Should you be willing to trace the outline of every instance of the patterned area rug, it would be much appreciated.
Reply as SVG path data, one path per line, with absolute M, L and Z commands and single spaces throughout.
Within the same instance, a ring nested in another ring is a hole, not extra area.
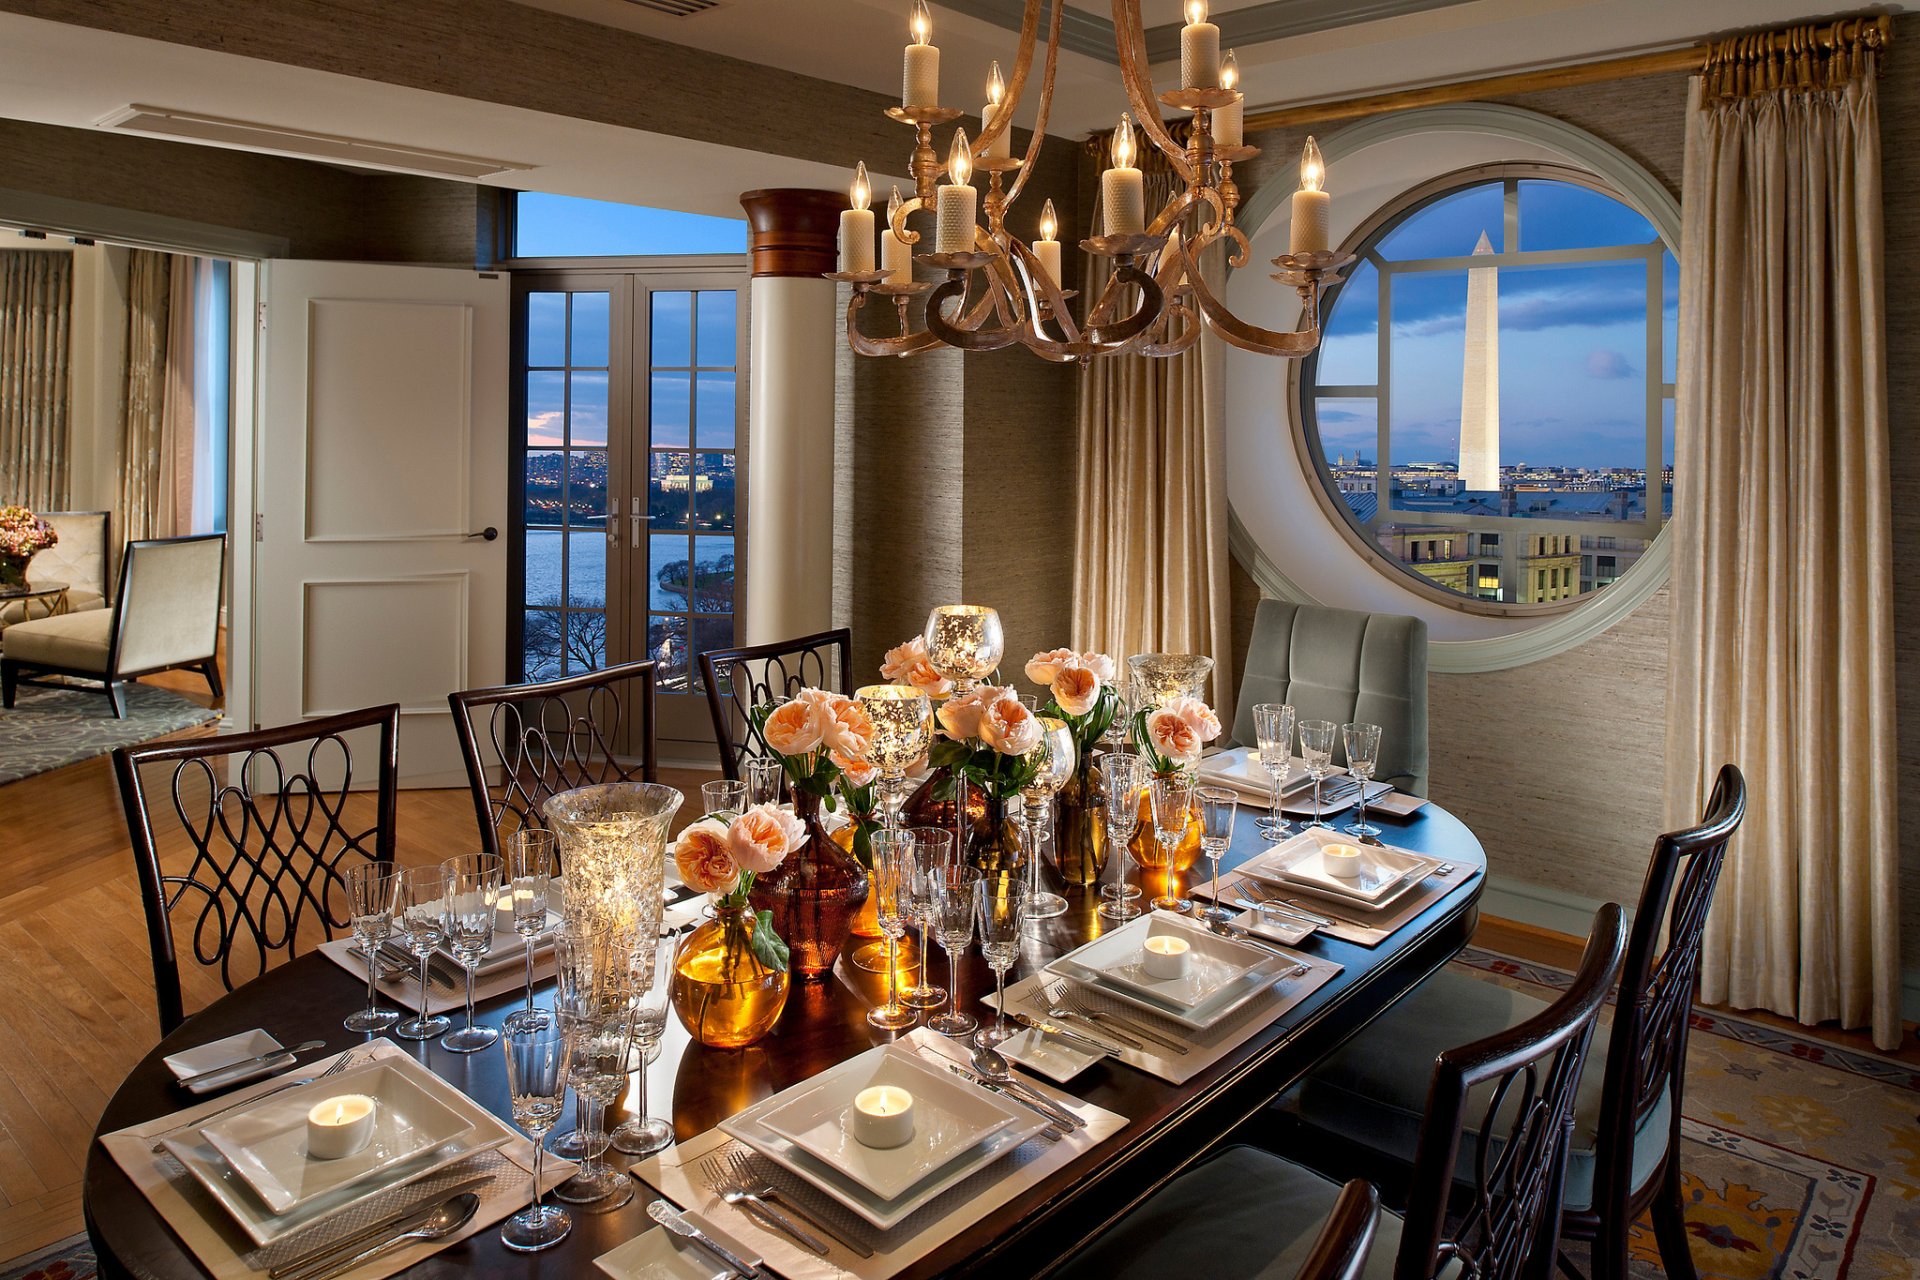
M 1848 1277 L 1920 1279 L 1920 1071 L 1890 1058 L 1845 1050 L 1808 1036 L 1712 1011 L 1694 1011 L 1683 1114 L 1683 1174 L 1693 1255 L 1702 1280 L 1804 1280 Z M 1455 963 L 1538 997 L 1566 987 L 1568 973 L 1471 948 Z M 1650 1223 L 1640 1222 L 1631 1236 L 1632 1274 L 1636 1280 L 1656 1280 L 1664 1275 Z
M 6 783 L 110 752 L 118 747 L 143 742 L 218 718 L 220 713 L 160 687 L 131 682 L 125 688 L 127 713 L 124 719 L 115 719 L 108 699 L 96 691 L 21 687 L 13 709 L 0 711 L 0 783 Z
M 0 1280 L 94 1280 L 98 1272 L 96 1258 L 85 1234 L 81 1233 L 0 1267 Z

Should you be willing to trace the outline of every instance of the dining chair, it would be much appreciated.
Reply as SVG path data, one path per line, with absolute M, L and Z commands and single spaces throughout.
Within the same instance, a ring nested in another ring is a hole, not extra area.
M 191 963 L 216 971 L 227 991 L 265 973 L 277 953 L 290 959 L 319 932 L 325 941 L 350 925 L 344 871 L 359 860 L 391 864 L 395 848 L 399 705 L 391 704 L 248 732 L 116 749 L 113 764 L 139 876 L 148 930 L 162 1035 L 170 1034 L 185 1019 L 180 950 L 184 941 Z M 351 794 L 359 782 L 348 737 L 378 733 L 372 798 Z
M 1258 604 L 1233 724 L 1233 738 L 1242 745 L 1257 742 L 1253 708 L 1265 702 L 1294 705 L 1300 720 L 1320 719 L 1339 724 L 1360 721 L 1382 726 L 1379 758 L 1374 777 L 1412 795 L 1427 796 L 1429 779 L 1427 625 L 1422 619 L 1262 599 Z M 1338 743 L 1335 760 L 1344 762 Z
M 1740 771 L 1730 763 L 1721 769 L 1699 825 L 1658 837 L 1636 911 L 1611 1025 L 1598 1031 L 1594 1055 L 1605 1067 L 1584 1079 L 1576 1103 L 1562 1237 L 1588 1242 L 1594 1280 L 1625 1280 L 1628 1231 L 1649 1210 L 1667 1275 L 1688 1280 L 1695 1274 L 1685 1232 L 1680 1167 L 1680 1126 L 1689 1025 L 1706 919 L 1727 847 L 1745 813 L 1746 787 Z M 1306 1149 L 1343 1153 L 1325 1163 L 1339 1174 L 1362 1170 L 1390 1188 L 1413 1155 L 1424 1120 L 1418 1065 L 1444 1044 L 1493 1033 L 1539 1015 L 1544 1002 L 1454 969 L 1442 969 L 1356 1036 L 1306 1078 L 1287 1107 L 1289 1128 Z
M 751 725 L 750 714 L 755 706 L 788 698 L 803 688 L 814 687 L 850 695 L 853 691 L 850 629 L 842 628 L 769 644 L 706 651 L 699 660 L 723 775 L 730 780 L 740 779 L 742 760 L 761 754 L 762 748 Z
M 33 555 L 26 568 L 27 582 L 31 585 L 59 582 L 67 584 L 64 612 L 72 614 L 105 608 L 108 572 L 110 516 L 109 511 L 39 511 L 36 515 L 54 528 L 59 541 Z M 0 629 L 34 616 L 23 601 L 0 605 Z
M 1426 1119 L 1420 1132 L 1406 1213 L 1381 1212 L 1361 1276 L 1427 1280 L 1451 1274 L 1545 1280 L 1552 1272 L 1574 1105 L 1599 1012 L 1620 971 L 1625 937 L 1624 913 L 1616 903 L 1598 911 L 1578 972 L 1560 999 L 1514 1028 L 1441 1052 L 1430 1061 Z M 1254 1147 L 1239 1144 L 1174 1178 L 1076 1256 L 1061 1274 L 1074 1280 L 1202 1274 L 1236 1279 L 1293 1277 L 1316 1247 L 1315 1227 L 1328 1219 L 1343 1196 L 1338 1184 L 1306 1164 Z M 1463 1171 L 1472 1185 L 1462 1214 L 1448 1214 L 1455 1180 Z M 1474 1142 L 1473 1135 L 1493 1135 L 1498 1141 Z
M 582 786 L 625 781 L 657 782 L 657 664 L 651 660 L 627 663 L 548 681 L 453 692 L 449 697 L 484 851 L 500 855 L 503 836 L 521 828 L 546 826 L 540 807 L 553 794 Z M 481 751 L 483 736 L 492 753 L 491 759 Z

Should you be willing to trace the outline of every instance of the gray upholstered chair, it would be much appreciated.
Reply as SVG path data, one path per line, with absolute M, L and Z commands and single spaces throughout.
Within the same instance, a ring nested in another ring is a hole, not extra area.
M 122 560 L 119 587 L 113 609 L 68 614 L 14 624 L 0 638 L 0 688 L 6 708 L 13 707 L 18 684 L 47 684 L 35 677 L 57 675 L 102 681 L 117 718 L 125 716 L 123 682 L 141 675 L 182 667 L 199 670 L 217 698 L 222 692 L 216 654 L 224 570 L 224 534 L 129 542 Z
M 75 613 L 104 608 L 108 565 L 110 512 L 38 512 L 39 517 L 52 526 L 59 537 L 57 543 L 36 553 L 27 565 L 28 583 L 63 582 L 68 584 L 66 612 Z M 34 616 L 23 601 L 0 605 L 0 629 Z
M 1418 618 L 1303 605 L 1266 598 L 1258 606 L 1233 726 L 1234 740 L 1246 745 L 1255 742 L 1254 705 L 1285 702 L 1295 707 L 1299 718 L 1380 724 L 1382 731 L 1377 777 L 1412 795 L 1426 796 L 1429 782 L 1426 624 Z

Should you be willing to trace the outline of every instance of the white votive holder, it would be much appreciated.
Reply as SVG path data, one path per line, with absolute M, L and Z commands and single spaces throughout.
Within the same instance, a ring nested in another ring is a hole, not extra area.
M 370 1097 L 358 1094 L 347 1094 L 329 1098 L 314 1105 L 307 1115 L 307 1154 L 311 1159 L 328 1160 L 343 1158 L 357 1153 L 366 1147 L 373 1137 L 376 1115 L 376 1101 Z
M 1191 946 L 1184 938 L 1164 934 L 1148 937 L 1143 944 L 1143 970 L 1149 977 L 1160 980 L 1169 980 L 1183 978 L 1188 970 Z
M 1363 854 L 1358 847 L 1342 844 L 1333 844 L 1324 847 L 1321 854 L 1323 866 L 1329 875 L 1347 879 L 1357 878 L 1363 870 Z
M 864 1146 L 879 1149 L 897 1148 L 912 1140 L 914 1135 L 913 1096 L 906 1089 L 890 1085 L 876 1085 L 859 1091 L 848 1113 L 852 1136 Z

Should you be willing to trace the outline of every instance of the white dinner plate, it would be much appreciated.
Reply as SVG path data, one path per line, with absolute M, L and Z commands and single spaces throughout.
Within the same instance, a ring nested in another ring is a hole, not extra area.
M 1205 926 L 1186 917 L 1156 911 L 1140 917 L 1047 964 L 1046 970 L 1197 1030 L 1209 1029 L 1301 961 L 1210 932 Z M 1155 985 L 1134 970 L 1147 937 L 1172 932 L 1190 943 L 1190 973 L 1206 976 Z M 1204 989 L 1207 994 L 1195 1004 L 1185 1002 Z
M 1345 905 L 1370 910 L 1382 910 L 1413 890 L 1443 864 L 1437 858 L 1393 847 L 1358 844 L 1353 838 L 1337 831 L 1309 828 L 1244 863 L 1239 869 L 1245 876 L 1286 888 L 1304 888 Z M 1326 872 L 1320 851 L 1333 844 L 1346 844 L 1361 849 L 1363 861 L 1360 875 L 1349 880 Z
M 806 1091 L 761 1115 L 762 1125 L 886 1200 L 892 1200 L 1004 1128 L 1031 1116 L 1031 1112 L 974 1086 L 950 1072 L 926 1062 L 915 1053 L 887 1046 L 868 1074 L 850 1073 Z M 896 1085 L 913 1097 L 914 1136 L 906 1144 L 890 1149 L 868 1148 L 853 1135 L 848 1113 L 858 1092 L 873 1085 Z

